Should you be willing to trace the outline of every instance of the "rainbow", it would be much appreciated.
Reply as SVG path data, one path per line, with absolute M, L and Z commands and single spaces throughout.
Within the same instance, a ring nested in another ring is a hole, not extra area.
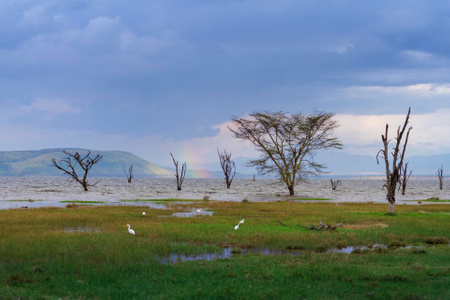
M 202 160 L 201 156 L 197 153 L 193 151 L 184 151 L 180 153 L 177 153 L 176 157 L 174 154 L 174 156 L 179 162 L 181 164 L 185 162 L 187 163 L 187 177 L 194 178 L 212 178 L 211 173 L 203 169 L 204 168 L 200 165 Z

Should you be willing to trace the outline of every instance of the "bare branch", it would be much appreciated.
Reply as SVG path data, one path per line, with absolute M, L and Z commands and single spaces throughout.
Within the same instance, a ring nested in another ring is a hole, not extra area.
M 179 165 L 178 161 L 176 161 L 172 153 L 170 153 L 174 163 L 176 172 L 175 175 L 177 182 L 177 190 L 182 190 L 182 185 L 185 178 L 187 165 L 186 162 L 183 163 L 180 172 L 178 165 Z
M 235 162 L 231 160 L 231 153 L 227 153 L 225 149 L 223 152 L 220 152 L 218 148 L 217 150 L 218 154 L 222 170 L 223 170 L 225 177 L 227 188 L 230 188 L 231 184 L 236 173 L 236 169 Z
M 89 150 L 86 155 L 82 157 L 77 151 L 73 154 L 65 150 L 60 151 L 67 156 L 63 158 L 58 163 L 55 158 L 51 158 L 51 161 L 56 168 L 62 171 L 66 174 L 72 177 L 73 180 L 79 183 L 83 186 L 84 190 L 87 191 L 89 186 L 94 186 L 100 181 L 98 181 L 93 184 L 88 183 L 87 178 L 88 173 L 92 167 L 96 164 L 101 160 L 103 156 L 98 154 L 94 158 L 90 157 L 91 151 Z M 83 177 L 81 178 L 78 176 L 76 168 L 77 166 L 81 168 L 83 172 Z

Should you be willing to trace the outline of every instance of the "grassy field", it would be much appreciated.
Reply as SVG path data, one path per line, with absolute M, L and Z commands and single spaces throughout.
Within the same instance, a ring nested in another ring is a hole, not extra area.
M 167 200 L 167 210 L 138 207 L 87 207 L 26 209 L 0 211 L 0 294 L 3 299 L 259 299 L 450 299 L 450 208 L 449 204 L 396 205 L 396 215 L 386 215 L 387 204 L 362 203 L 288 202 L 243 203 L 210 201 L 175 203 Z M 318 231 L 305 229 L 297 225 L 319 225 L 319 220 L 328 224 L 343 223 L 337 230 Z M 189 218 L 174 217 L 173 212 L 194 211 L 198 208 L 213 212 L 212 217 L 200 214 Z M 223 253 L 225 249 L 231 249 L 230 258 L 205 260 L 206 254 Z M 349 246 L 360 247 L 350 254 L 327 251 Z M 136 236 L 128 235 L 126 223 L 136 231 Z M 174 264 L 166 263 L 169 257 L 181 258 Z M 245 221 L 236 231 L 233 227 L 244 217 Z M 183 256 L 191 260 L 180 261 Z

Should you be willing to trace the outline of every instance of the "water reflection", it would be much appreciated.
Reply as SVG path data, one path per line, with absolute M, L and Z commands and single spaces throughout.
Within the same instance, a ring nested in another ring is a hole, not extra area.
M 101 230 L 97 228 L 83 227 L 67 227 L 69 228 L 64 228 L 63 231 L 71 233 L 99 233 L 100 231 Z
M 173 216 L 182 217 L 189 217 L 204 216 L 204 215 L 208 216 L 212 216 L 213 214 L 213 212 L 211 211 L 207 211 L 203 209 L 193 209 L 192 211 L 186 212 L 181 212 L 173 213 Z
M 190 261 L 194 261 L 201 260 L 208 261 L 220 259 L 227 259 L 235 255 L 244 255 L 250 253 L 258 253 L 264 255 L 299 255 L 302 253 L 298 251 L 291 251 L 275 250 L 267 248 L 259 248 L 243 249 L 239 248 L 225 247 L 222 252 L 216 253 L 209 253 L 193 254 L 189 255 L 185 254 L 171 254 L 167 257 L 159 257 L 158 260 L 163 264 L 175 264 L 179 262 Z

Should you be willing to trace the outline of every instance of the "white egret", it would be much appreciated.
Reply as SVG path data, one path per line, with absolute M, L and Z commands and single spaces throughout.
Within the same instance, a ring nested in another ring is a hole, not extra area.
M 143 212 L 142 215 L 145 215 L 147 213 Z
M 242 219 L 238 224 L 240 225 L 244 223 L 244 219 Z
M 239 228 L 239 224 L 235 226 L 234 229 L 237 230 Z
M 135 235 L 135 231 L 129 227 L 132 227 L 128 224 L 127 223 L 128 228 L 128 232 L 133 235 Z
M 202 211 L 202 209 L 197 209 L 196 212 L 196 214 L 200 214 Z

